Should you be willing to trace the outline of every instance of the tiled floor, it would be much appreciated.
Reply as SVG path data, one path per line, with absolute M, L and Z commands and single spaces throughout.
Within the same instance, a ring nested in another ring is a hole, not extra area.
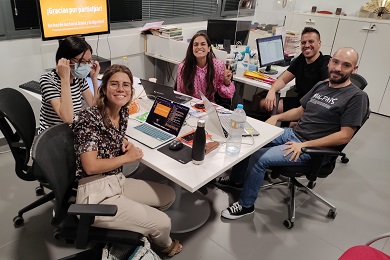
M 224 259 L 231 260 L 238 259 L 291 260 L 311 259 L 322 260 L 337 259 L 345 250 L 354 245 L 361 244 L 382 233 L 390 232 L 390 173 L 390 158 L 389 154 L 390 140 L 388 133 L 390 126 L 390 118 L 373 114 L 369 120 L 346 148 L 350 161 L 349 165 L 338 163 L 334 172 L 331 176 L 318 182 L 314 189 L 337 206 L 338 215 L 335 220 L 328 220 L 325 216 L 328 210 L 324 205 L 307 198 L 306 194 L 299 194 L 297 202 L 298 206 L 295 227 L 289 231 L 281 224 L 288 214 L 285 202 L 286 191 L 283 187 L 262 191 L 257 201 L 255 214 L 235 221 L 220 219 L 220 212 L 238 195 L 224 192 L 211 185 L 207 185 L 207 196 L 212 204 L 212 213 L 206 224 L 199 229 L 189 233 L 173 236 L 182 240 L 185 249 L 173 259 Z M 13 228 L 12 220 L 18 209 L 35 199 L 34 190 L 36 183 L 20 181 L 14 173 L 14 163 L 10 153 L 0 154 L 0 167 L 1 171 L 0 192 L 1 229 L 0 238 L 0 259 L 58 259 L 78 251 L 69 246 L 52 238 L 53 229 L 50 224 L 52 207 L 50 203 L 25 214 L 25 225 L 17 229 Z M 373 246 L 390 253 L 390 240 L 385 238 Z M 3 151 L 8 147 L 1 147 Z

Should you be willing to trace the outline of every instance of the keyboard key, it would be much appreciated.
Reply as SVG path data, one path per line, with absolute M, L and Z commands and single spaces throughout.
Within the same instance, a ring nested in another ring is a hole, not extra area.
M 163 141 L 167 140 L 173 136 L 159 129 L 155 128 L 148 124 L 144 124 L 146 123 L 133 127 L 136 129 L 158 140 Z
M 28 82 L 23 84 L 19 86 L 21 88 L 41 95 L 41 90 L 39 82 L 35 81 L 30 81 Z

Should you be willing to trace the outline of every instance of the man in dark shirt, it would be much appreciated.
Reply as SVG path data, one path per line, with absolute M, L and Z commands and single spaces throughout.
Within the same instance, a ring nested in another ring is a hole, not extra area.
M 319 50 L 321 46 L 320 34 L 316 29 L 309 27 L 305 27 L 301 34 L 301 54 L 295 59 L 289 67 L 273 84 L 265 99 L 261 100 L 260 104 L 260 108 L 264 110 L 272 111 L 276 103 L 276 93 L 284 87 L 288 83 L 295 78 L 297 97 L 290 97 L 284 98 L 279 101 L 277 114 L 290 109 L 295 108 L 300 106 L 299 101 L 315 84 L 328 78 L 328 73 L 327 66 L 330 56 L 328 55 L 323 55 Z
M 285 128 L 283 133 L 265 147 L 260 149 L 251 156 L 247 168 L 237 169 L 229 176 L 218 178 L 216 185 L 221 187 L 231 187 L 237 189 L 242 189 L 239 200 L 221 212 L 222 218 L 235 219 L 254 213 L 254 204 L 263 181 L 266 169 L 273 166 L 306 165 L 310 159 L 310 155 L 301 153 L 301 148 L 313 146 L 320 147 L 333 147 L 348 143 L 356 131 L 363 123 L 369 110 L 369 103 L 367 94 L 350 82 L 350 75 L 357 70 L 358 53 L 352 48 L 343 48 L 335 52 L 328 65 L 329 79 L 321 82 L 313 87 L 300 101 L 301 105 L 297 108 L 273 116 L 266 122 L 273 125 L 280 121 L 295 121 L 299 119 L 298 124 L 293 128 Z

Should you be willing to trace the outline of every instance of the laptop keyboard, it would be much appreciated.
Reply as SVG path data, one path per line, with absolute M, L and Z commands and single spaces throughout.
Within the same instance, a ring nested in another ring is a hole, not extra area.
M 222 127 L 225 137 L 229 136 L 228 135 L 228 132 L 225 130 L 230 128 L 230 116 L 219 116 L 219 117 Z
M 19 86 L 20 88 L 33 92 L 37 94 L 41 94 L 41 92 L 40 83 L 36 81 L 30 81 L 28 82 L 23 84 Z
M 156 139 L 161 141 L 165 141 L 172 137 L 172 135 L 168 134 L 165 132 L 159 129 L 155 128 L 148 124 L 144 124 L 146 123 L 133 127 L 136 129 Z

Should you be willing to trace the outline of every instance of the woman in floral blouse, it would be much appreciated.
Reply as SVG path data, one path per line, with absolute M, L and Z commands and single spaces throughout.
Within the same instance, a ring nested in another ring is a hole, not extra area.
M 171 220 L 162 210 L 168 209 L 175 199 L 175 194 L 172 188 L 166 185 L 124 177 L 121 171 L 122 165 L 141 159 L 143 155 L 142 150 L 127 140 L 125 136 L 129 112 L 127 106 L 132 99 L 134 93 L 132 72 L 125 66 L 121 65 L 112 65 L 105 71 L 94 106 L 82 111 L 76 116 L 73 124 L 75 136 L 75 148 L 77 156 L 77 167 L 76 172 L 79 182 L 76 202 L 86 204 L 114 204 L 119 207 L 115 217 L 97 217 L 93 226 L 105 228 L 135 231 L 149 237 L 152 242 L 162 248 L 163 252 L 171 256 L 179 253 L 182 249 L 182 245 L 176 240 L 170 239 Z
M 226 69 L 223 61 L 216 59 L 211 46 L 211 42 L 208 36 L 204 33 L 197 33 L 192 38 L 187 49 L 186 56 L 182 63 L 179 63 L 177 77 L 177 91 L 194 97 L 200 99 L 200 91 L 211 101 L 215 101 L 214 95 L 217 93 L 223 98 L 231 99 L 233 96 L 235 91 L 235 87 L 231 81 L 232 73 L 230 69 Z

